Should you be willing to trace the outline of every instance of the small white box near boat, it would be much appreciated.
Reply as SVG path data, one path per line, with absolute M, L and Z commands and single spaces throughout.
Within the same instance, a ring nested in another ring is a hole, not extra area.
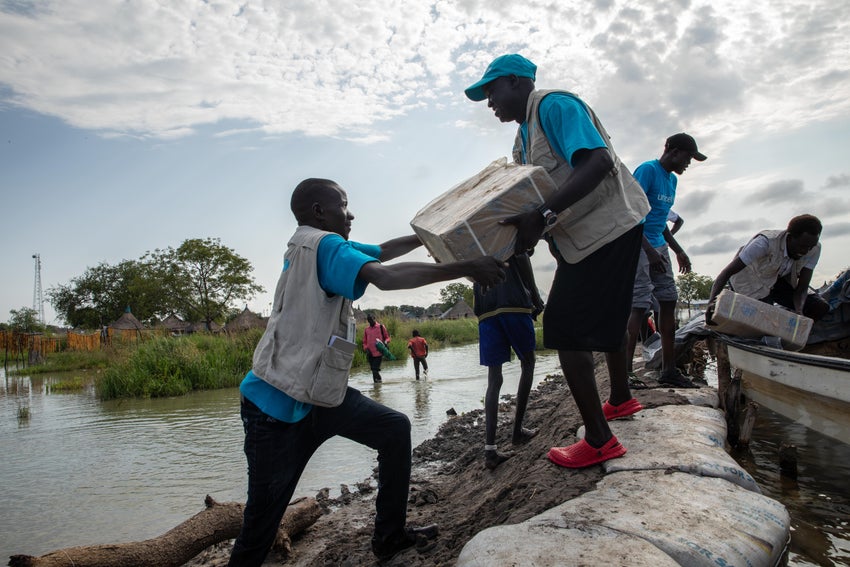
M 411 223 L 413 229 L 435 260 L 444 263 L 490 255 L 502 260 L 509 258 L 514 252 L 516 228 L 508 225 L 500 225 L 499 221 L 516 214 L 536 208 L 558 188 L 543 167 L 509 163 L 503 158 L 492 163 L 478 174 L 455 186 L 432 201 L 417 213 Z
M 747 338 L 756 338 L 764 336 L 775 336 L 781 339 L 784 347 L 790 350 L 798 350 L 805 346 L 813 323 L 813 319 L 796 314 L 792 311 L 757 300 L 725 289 L 718 295 L 710 329 L 722 333 Z

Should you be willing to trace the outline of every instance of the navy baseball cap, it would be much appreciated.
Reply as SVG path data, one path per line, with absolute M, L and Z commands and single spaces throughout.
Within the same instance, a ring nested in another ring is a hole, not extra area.
M 474 84 L 464 90 L 465 94 L 471 101 L 481 101 L 487 99 L 483 87 L 487 84 L 500 77 L 512 75 L 529 78 L 535 81 L 537 66 L 529 60 L 518 54 L 508 54 L 495 58 L 487 68 L 482 78 Z
M 698 151 L 697 145 L 693 137 L 685 133 L 679 133 L 671 136 L 666 140 L 666 147 L 670 149 L 679 149 L 687 151 L 691 154 L 692 158 L 698 161 L 705 161 L 708 157 Z

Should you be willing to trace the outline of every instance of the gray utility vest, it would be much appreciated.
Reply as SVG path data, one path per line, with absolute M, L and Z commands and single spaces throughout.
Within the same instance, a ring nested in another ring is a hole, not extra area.
M 614 164 L 610 172 L 598 186 L 586 196 L 558 214 L 558 223 L 549 233 L 563 258 L 569 263 L 577 263 L 606 244 L 614 240 L 639 224 L 649 211 L 650 207 L 644 191 L 615 153 L 608 134 L 593 110 L 574 95 L 566 91 L 548 90 L 534 90 L 529 97 L 527 111 L 527 123 L 528 143 L 526 154 L 528 164 L 544 167 L 558 187 L 562 188 L 571 176 L 574 170 L 567 160 L 563 159 L 554 152 L 540 124 L 539 105 L 544 97 L 552 93 L 561 93 L 574 97 L 584 104 L 594 125 L 606 144 Z M 518 130 L 513 151 L 513 158 L 516 163 L 522 163 L 522 136 Z
M 766 230 L 758 233 L 754 238 L 760 235 L 767 237 L 769 245 L 769 251 L 768 255 L 757 260 L 730 278 L 730 285 L 735 292 L 757 299 L 767 297 L 776 281 L 782 262 L 787 255 L 786 250 L 786 242 L 787 230 Z M 821 245 L 819 241 L 812 250 L 799 259 L 792 262 L 791 273 L 786 277 L 792 287 L 796 288 L 800 272 L 813 255 L 819 252 Z
M 331 233 L 307 226 L 299 226 L 290 240 L 284 258 L 289 266 L 281 275 L 276 288 L 272 312 L 265 331 L 255 350 L 253 358 L 253 372 L 263 380 L 298 401 L 325 407 L 336 407 L 344 400 L 354 351 L 339 350 L 328 344 L 333 335 L 346 339 L 349 316 L 353 316 L 351 301 L 341 296 L 329 297 L 319 284 L 317 269 L 317 250 L 321 239 Z

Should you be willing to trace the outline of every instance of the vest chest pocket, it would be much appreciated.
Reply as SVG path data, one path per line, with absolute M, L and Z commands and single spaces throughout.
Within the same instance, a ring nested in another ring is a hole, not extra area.
M 324 407 L 335 407 L 342 403 L 346 392 L 352 362 L 354 356 L 353 352 L 347 353 L 331 346 L 326 346 L 323 351 L 312 377 L 309 391 L 310 403 Z

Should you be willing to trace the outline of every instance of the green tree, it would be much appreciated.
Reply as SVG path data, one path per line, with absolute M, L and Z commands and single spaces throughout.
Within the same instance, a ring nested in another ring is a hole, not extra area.
M 143 321 L 149 320 L 157 314 L 162 315 L 171 311 L 173 306 L 170 302 L 156 273 L 147 263 L 141 261 L 125 260 L 114 266 L 104 262 L 89 268 L 80 276 L 72 279 L 69 284 L 56 286 L 47 290 L 47 296 L 57 313 L 65 322 L 73 327 L 98 328 L 117 319 L 129 306 L 137 318 Z
M 44 325 L 39 322 L 38 317 L 38 312 L 34 309 L 27 307 L 23 307 L 18 310 L 10 310 L 10 318 L 7 324 L 11 330 L 19 332 L 40 332 L 44 330 Z
M 449 284 L 440 290 L 440 297 L 443 310 L 445 310 L 453 306 L 462 298 L 469 306 L 473 306 L 473 287 L 466 284 L 456 282 Z
M 678 276 L 676 282 L 680 299 L 689 305 L 696 300 L 709 298 L 711 289 L 714 281 L 712 278 L 692 272 Z
M 257 284 L 251 275 L 253 268 L 250 262 L 222 244 L 218 238 L 187 239 L 177 248 L 169 248 L 147 253 L 143 259 L 152 265 L 169 298 L 169 303 L 177 306 L 176 310 L 187 319 L 204 321 L 209 329 L 213 321 L 222 321 L 237 302 L 242 302 L 263 291 L 263 287 Z

